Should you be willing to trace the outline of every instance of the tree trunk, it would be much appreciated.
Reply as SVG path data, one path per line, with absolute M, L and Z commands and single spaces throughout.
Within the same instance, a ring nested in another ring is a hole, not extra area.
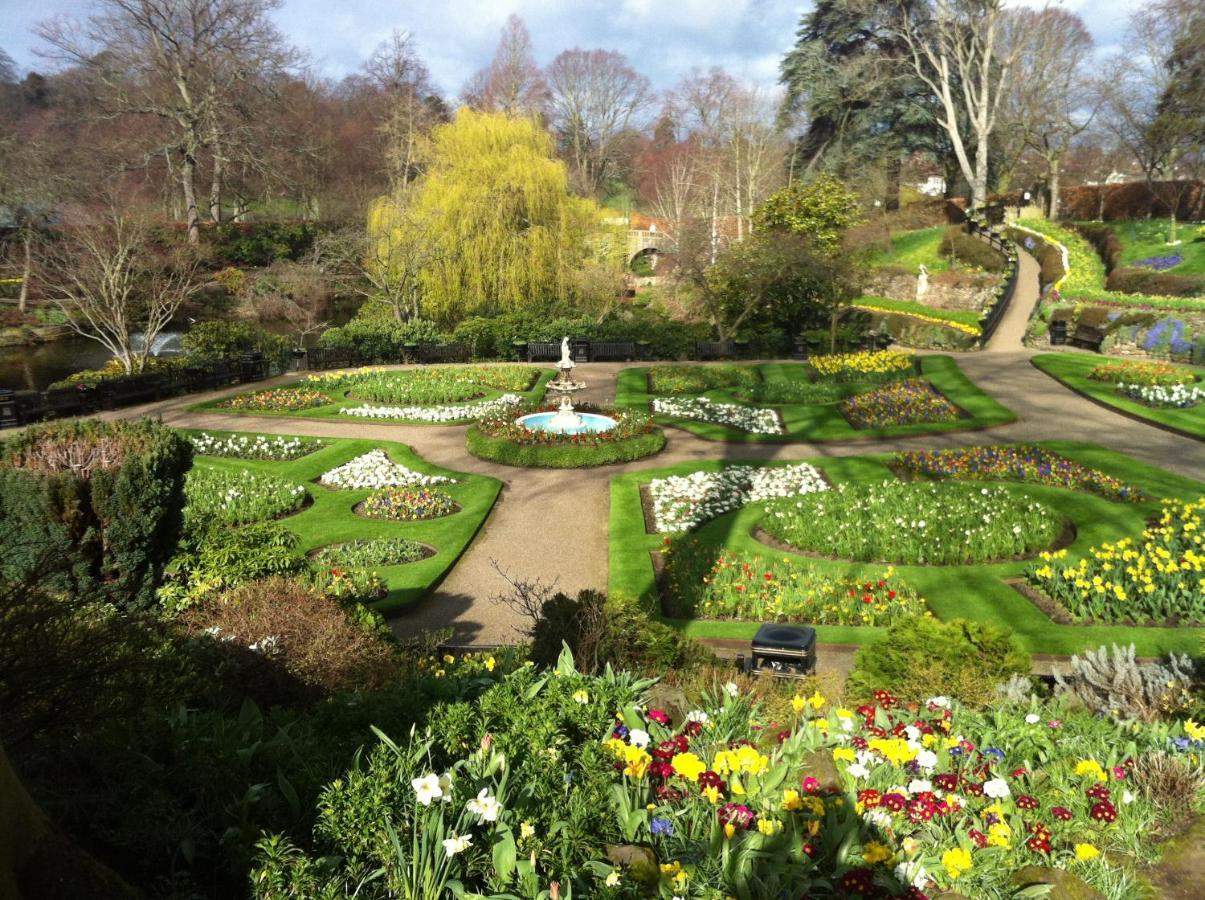
M 224 162 L 221 152 L 221 144 L 215 134 L 211 141 L 213 149 L 213 168 L 211 182 L 209 202 L 211 219 L 216 224 L 222 221 L 221 199 L 224 173 Z
M 184 150 L 184 159 L 181 170 L 181 178 L 184 200 L 189 243 L 194 244 L 199 243 L 199 214 L 195 180 L 196 176 L 196 161 L 194 156 L 190 151 Z
M 22 229 L 23 256 L 22 273 L 22 282 L 20 288 L 18 300 L 18 309 L 20 313 L 26 313 L 27 307 L 29 285 L 32 269 L 32 229 L 27 227 Z
M 887 212 L 898 210 L 900 205 L 901 182 L 903 161 L 901 153 L 897 150 L 892 150 L 888 159 L 886 175 L 887 180 L 884 199 L 884 208 Z
M 972 206 L 977 209 L 985 203 L 987 192 L 988 158 L 988 135 L 980 133 L 976 148 L 975 164 L 972 184 Z
M 1061 160 L 1057 155 L 1049 159 L 1049 191 L 1050 197 L 1048 218 L 1053 221 L 1058 219 L 1060 208 L 1060 188 Z

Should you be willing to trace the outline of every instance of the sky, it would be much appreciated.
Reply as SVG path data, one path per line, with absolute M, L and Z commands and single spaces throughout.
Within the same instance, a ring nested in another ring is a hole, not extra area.
M 286 0 L 274 15 L 279 28 L 292 43 L 306 51 L 318 73 L 336 78 L 353 72 L 394 27 L 411 33 L 436 82 L 450 98 L 458 95 L 465 81 L 492 58 L 504 20 L 512 11 L 523 18 L 530 32 L 538 64 L 545 65 L 559 52 L 572 47 L 618 49 L 660 90 L 668 89 L 695 67 L 705 69 L 718 64 L 744 82 L 771 89 L 776 84 L 779 60 L 792 44 L 801 14 L 812 6 L 809 0 L 437 0 L 414 0 Z M 39 42 L 31 30 L 40 20 L 59 15 L 86 16 L 89 0 L 0 0 L 0 45 L 14 58 L 20 71 L 49 66 L 34 54 Z M 1081 14 L 1102 53 L 1117 49 L 1125 19 L 1137 0 L 1063 0 L 1062 5 Z M 1027 5 L 1040 5 L 1044 0 L 1012 0 Z

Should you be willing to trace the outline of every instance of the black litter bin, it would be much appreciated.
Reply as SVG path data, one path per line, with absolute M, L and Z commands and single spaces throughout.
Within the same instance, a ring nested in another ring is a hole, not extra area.
M 1068 324 L 1066 320 L 1055 320 L 1050 323 L 1049 336 L 1051 345 L 1065 345 L 1067 342 L 1067 328 Z
M 816 631 L 812 627 L 767 623 L 760 626 L 752 642 L 750 659 L 743 665 L 748 674 L 770 674 L 781 677 L 803 677 L 814 672 L 816 664 Z

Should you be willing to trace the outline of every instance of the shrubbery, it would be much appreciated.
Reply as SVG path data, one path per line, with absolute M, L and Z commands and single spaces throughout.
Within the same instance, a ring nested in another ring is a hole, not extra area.
M 288 337 L 274 334 L 250 322 L 235 320 L 198 322 L 183 334 L 181 341 L 183 357 L 188 360 L 202 360 L 206 359 L 229 360 L 248 352 L 259 352 L 277 368 L 285 368 L 293 344 Z
M 1175 297 L 1197 297 L 1205 293 L 1205 277 L 1181 275 L 1169 272 L 1162 272 L 1142 267 L 1122 267 L 1114 269 L 1109 275 L 1106 284 L 1108 290 L 1128 294 L 1142 294 Z
M 4 549 L 3 569 L 8 577 L 17 579 L 53 567 L 72 591 L 87 593 L 98 590 L 122 608 L 145 608 L 152 605 L 164 565 L 173 553 L 182 523 L 185 474 L 191 464 L 192 448 L 187 439 L 157 422 L 145 419 L 136 421 L 71 420 L 31 428 L 0 444 L 0 532 Z
M 1004 272 L 1008 266 L 1008 261 L 1000 252 L 984 241 L 968 233 L 960 226 L 950 226 L 945 229 L 940 246 L 940 253 L 945 257 L 954 256 L 961 264 L 991 272 Z

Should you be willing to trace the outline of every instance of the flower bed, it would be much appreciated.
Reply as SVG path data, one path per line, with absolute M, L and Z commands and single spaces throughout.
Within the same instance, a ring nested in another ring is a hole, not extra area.
M 272 475 L 244 470 L 231 471 L 205 468 L 195 468 L 188 473 L 185 486 L 186 504 L 185 514 L 190 519 L 211 519 L 225 524 L 236 525 L 265 521 L 293 512 L 303 504 L 307 496 L 305 488 Z
M 872 580 L 828 576 L 805 564 L 785 558 L 756 555 L 740 555 L 726 549 L 717 552 L 714 547 L 693 539 L 667 541 L 663 549 L 663 612 L 667 617 L 755 621 L 778 621 L 824 625 L 884 626 L 904 616 L 923 613 L 926 605 L 913 589 L 894 580 L 895 572 L 889 567 Z
M 527 389 L 539 374 L 539 369 L 533 367 L 490 365 L 474 366 L 449 366 L 404 370 L 386 370 L 378 368 L 366 368 L 348 372 L 326 373 L 308 376 L 307 383 L 330 392 L 349 392 L 352 397 L 385 404 L 410 404 L 422 406 L 471 400 L 480 397 L 489 390 L 522 391 Z
M 782 434 L 783 428 L 777 411 L 773 409 L 752 407 L 713 401 L 705 397 L 690 398 L 653 398 L 652 407 L 655 414 L 718 424 L 757 434 Z
M 1125 395 L 1146 405 L 1158 408 L 1174 408 L 1185 409 L 1196 405 L 1205 399 L 1205 390 L 1195 385 L 1190 387 L 1184 384 L 1162 385 L 1118 384 L 1118 389 Z
M 1115 384 L 1122 383 L 1131 385 L 1164 386 L 1191 384 L 1197 380 L 1196 375 L 1191 369 L 1163 362 L 1132 361 L 1103 362 L 1094 366 L 1087 376 L 1091 379 Z
M 320 568 L 352 569 L 399 565 L 417 561 L 429 556 L 428 548 L 417 541 L 401 538 L 362 540 L 324 547 L 313 556 L 313 563 Z
M 800 498 L 780 499 L 769 504 L 760 526 L 772 537 L 795 548 L 844 559 L 912 564 L 970 564 L 1023 556 L 1051 546 L 1063 530 L 1063 519 L 1052 509 L 1009 488 L 947 483 L 892 482 L 861 485 L 842 484 L 830 491 Z
M 915 358 L 913 353 L 897 351 L 877 351 L 826 355 L 809 358 L 808 363 L 818 379 L 839 380 L 877 380 L 900 377 L 915 370 Z
M 1108 622 L 1153 620 L 1158 621 L 1205 622 L 1205 554 L 1201 553 L 1202 518 L 1205 513 L 1205 497 L 1192 502 L 1164 500 L 1162 516 L 1136 539 L 1129 538 L 1091 548 L 1079 561 L 1071 561 L 1066 550 L 1042 554 L 1041 561 L 1026 572 L 1027 580 L 1064 606 L 1074 619 Z
M 464 405 L 391 407 L 366 405 L 341 408 L 339 414 L 363 418 L 378 419 L 403 420 L 432 423 L 463 422 L 513 409 L 523 402 L 523 397 L 513 394 L 505 394 L 496 399 Z
M 325 446 L 323 441 L 310 438 L 258 435 L 232 435 L 225 437 L 217 437 L 204 433 L 190 438 L 195 453 L 212 457 L 278 461 L 298 459 Z
M 515 420 L 526 413 L 556 411 L 557 405 L 547 405 L 527 410 L 511 408 L 482 418 L 468 431 L 467 448 L 475 456 L 509 465 L 557 468 L 587 467 L 628 461 L 653 455 L 664 447 L 664 434 L 647 414 L 635 411 L 579 407 L 579 411 L 602 413 L 615 419 L 615 425 L 606 431 L 564 434 L 528 429 Z
M 428 475 L 412 470 L 393 461 L 384 450 L 377 449 L 359 456 L 344 464 L 326 472 L 318 480 L 325 486 L 344 489 L 373 489 L 392 486 L 417 485 L 429 485 L 455 483 L 454 479 L 437 475 Z
M 435 518 L 449 515 L 457 511 L 457 505 L 449 495 L 437 489 L 414 487 L 387 487 L 374 492 L 356 509 L 364 517 L 397 521 L 410 521 Z
M 654 365 L 648 369 L 648 385 L 651 393 L 675 395 L 700 394 L 712 389 L 735 388 L 748 391 L 762 381 L 757 367 L 737 365 L 722 364 L 718 365 Z
M 946 450 L 926 450 L 905 452 L 896 455 L 894 465 L 902 472 L 936 478 L 975 481 L 990 481 L 1001 480 L 1026 482 L 1091 492 L 1113 500 L 1133 502 L 1143 499 L 1144 495 L 1139 488 L 1046 449 L 1030 445 L 985 446 Z
M 695 472 L 688 475 L 654 479 L 647 486 L 654 529 L 658 532 L 683 532 L 693 529 L 714 518 L 737 509 L 746 504 L 783 497 L 792 497 L 827 490 L 828 486 L 817 469 L 807 463 L 781 467 L 731 466 L 716 472 Z
M 925 380 L 917 378 L 896 382 L 845 399 L 841 405 L 842 412 L 854 428 L 878 428 L 923 423 L 952 422 L 960 417 L 959 410 Z
M 277 388 L 234 397 L 221 402 L 219 406 L 238 411 L 265 411 L 274 412 L 297 411 L 319 407 L 330 403 L 331 399 L 319 391 L 307 388 Z

